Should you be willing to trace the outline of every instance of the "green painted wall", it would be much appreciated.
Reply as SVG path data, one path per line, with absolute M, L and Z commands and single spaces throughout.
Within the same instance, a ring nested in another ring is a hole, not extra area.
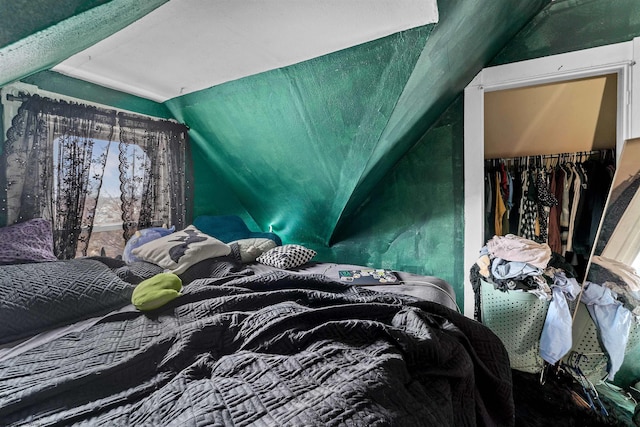
M 464 244 L 464 207 L 463 176 L 460 172 L 463 166 L 463 108 L 462 97 L 458 97 L 436 123 L 396 165 L 375 189 L 366 204 L 354 214 L 351 226 L 346 234 L 338 236 L 338 242 L 330 248 L 338 259 L 354 259 L 359 263 L 390 268 L 402 265 L 405 271 L 441 277 L 454 285 L 462 282 L 463 256 L 457 256 Z M 459 307 L 463 307 L 462 288 L 456 287 Z M 367 251 L 373 247 L 376 251 Z
M 562 53 L 631 40 L 640 34 L 640 3 L 636 0 L 556 0 L 550 4 L 533 19 L 511 40 L 493 60 L 489 65 L 496 65 Z
M 206 155 L 194 159 L 196 203 L 200 212 L 220 213 L 230 209 L 229 203 L 218 194 L 212 197 L 201 189 L 201 182 L 208 182 L 212 170 L 218 171 L 223 180 L 254 220 L 264 229 L 270 226 L 287 241 L 296 241 L 317 247 L 326 245 L 341 212 L 379 139 L 431 30 L 429 25 L 309 61 L 242 79 L 168 101 L 167 105 L 177 118 L 191 126 L 193 144 Z
M 462 221 L 463 215 L 461 123 L 432 126 L 473 77 L 548 0 L 528 2 L 493 0 L 481 2 L 464 1 L 440 2 L 440 22 L 435 25 L 414 29 L 306 62 L 231 82 L 165 102 L 174 116 L 190 126 L 194 152 L 196 214 L 237 214 L 250 219 L 257 230 L 274 229 L 286 242 L 306 244 L 316 250 L 321 261 L 339 260 L 373 266 L 387 266 L 417 273 L 440 276 L 455 286 L 462 307 Z M 451 108 L 461 117 L 461 101 Z

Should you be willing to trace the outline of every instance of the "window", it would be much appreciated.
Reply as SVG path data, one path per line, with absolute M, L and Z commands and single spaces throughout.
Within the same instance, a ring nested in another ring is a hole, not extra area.
M 86 251 L 87 256 L 103 256 L 116 257 L 122 255 L 126 242 L 123 236 L 122 201 L 119 142 L 102 140 L 96 140 L 92 141 L 83 138 L 71 142 L 80 145 L 93 144 L 90 175 L 94 177 L 102 177 L 99 187 L 90 189 L 85 202 L 85 215 L 93 215 L 93 226 Z M 132 210 L 129 216 L 138 217 L 140 212 L 140 202 L 142 198 L 141 178 L 130 177 L 131 179 L 123 181 L 131 183 L 123 190 L 129 194 L 129 198 L 138 201 L 131 206 Z M 132 161 L 132 168 L 136 170 L 136 164 L 141 165 L 147 164 L 149 160 L 142 148 L 136 145 L 123 146 L 123 157 Z M 60 155 L 65 143 L 65 138 L 59 137 L 54 140 L 53 166 L 56 171 L 60 169 L 60 162 L 64 161 Z M 76 250 L 76 257 L 84 256 L 83 249 L 80 245 Z M 55 190 L 60 185 L 58 181 L 60 175 L 56 174 L 53 185 Z M 137 223 L 128 225 L 137 229 Z M 86 212 L 94 208 L 94 213 Z
M 187 167 L 188 139 L 187 128 L 175 122 L 31 95 L 20 95 L 20 106 L 11 121 L 1 158 L 4 174 L 0 173 L 0 221 L 11 224 L 38 217 L 50 219 L 54 230 L 54 251 L 61 260 L 79 256 L 104 255 L 115 257 L 121 254 L 126 241 L 139 229 L 160 225 L 174 226 L 178 229 L 185 228 L 189 212 L 191 172 Z

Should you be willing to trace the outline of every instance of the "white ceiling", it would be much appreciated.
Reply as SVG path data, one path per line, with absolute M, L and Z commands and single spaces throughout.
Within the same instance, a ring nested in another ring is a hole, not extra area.
M 436 0 L 171 0 L 129 26 L 55 66 L 53 70 L 66 75 L 160 102 L 178 96 L 258 73 L 287 66 L 415 27 L 437 22 L 438 14 Z

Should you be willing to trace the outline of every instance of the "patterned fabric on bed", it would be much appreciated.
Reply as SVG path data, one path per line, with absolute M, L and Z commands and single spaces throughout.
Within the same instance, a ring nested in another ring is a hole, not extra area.
M 129 303 L 134 286 L 120 279 L 109 266 L 95 259 L 76 259 L 78 260 L 56 261 L 32 264 L 9 265 L 0 267 L 0 343 L 5 343 L 38 333 L 47 329 L 102 314 L 117 308 L 123 307 Z
M 191 225 L 183 230 L 172 233 L 166 236 L 155 239 L 132 250 L 132 254 L 140 260 L 156 264 L 178 275 L 185 272 L 188 268 L 203 260 L 227 255 L 231 252 L 228 245 L 214 238 L 203 233 Z
M 15 224 L 0 228 L 0 264 L 9 264 L 28 263 L 57 260 L 53 250 L 53 236 L 51 223 L 47 220 L 40 218 L 36 218 L 20 223 Z
M 151 316 L 133 312 L 116 314 L 81 332 L 73 333 L 0 362 L 0 424 L 165 425 L 255 425 L 448 426 L 513 425 L 514 413 L 508 357 L 503 345 L 486 327 L 440 305 L 411 298 L 352 287 L 314 275 L 295 275 L 285 271 L 258 276 L 196 280 L 184 289 L 184 294 Z
M 267 251 L 258 256 L 256 260 L 258 262 L 270 266 L 283 269 L 292 269 L 303 265 L 312 259 L 316 255 L 316 251 L 312 250 L 300 245 L 292 244 L 288 244 L 283 246 L 278 246 Z
M 195 280 L 202 278 L 213 278 L 236 277 L 254 275 L 253 271 L 242 264 L 239 246 L 237 243 L 229 243 L 230 255 L 213 258 L 203 260 L 191 266 L 184 272 L 178 275 L 185 286 Z

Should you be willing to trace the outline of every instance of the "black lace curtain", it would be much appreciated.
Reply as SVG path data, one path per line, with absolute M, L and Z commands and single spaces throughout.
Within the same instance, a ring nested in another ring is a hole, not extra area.
M 123 222 L 123 240 L 127 240 L 139 229 L 155 225 L 174 225 L 178 230 L 186 226 L 189 213 L 190 172 L 187 166 L 188 154 L 188 137 L 186 127 L 176 123 L 79 104 L 53 100 L 35 95 L 27 97 L 12 120 L 3 149 L 1 161 L 4 171 L 0 176 L 0 221 L 7 225 L 39 217 L 50 219 L 54 230 L 54 250 L 59 259 L 71 259 L 78 253 L 86 255 L 93 228 L 97 202 L 100 194 L 109 149 L 116 144 L 109 143 L 96 150 L 96 141 L 116 142 L 118 148 L 121 217 Z

